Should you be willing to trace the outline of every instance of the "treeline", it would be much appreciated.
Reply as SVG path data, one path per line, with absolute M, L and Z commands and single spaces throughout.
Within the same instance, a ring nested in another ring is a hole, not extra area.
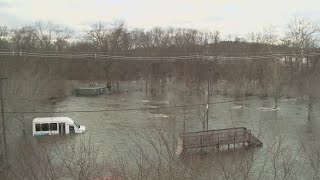
M 226 80 L 229 85 L 225 89 L 232 89 L 240 96 L 260 93 L 268 95 L 276 94 L 280 96 L 280 89 L 285 85 L 296 88 L 300 88 L 304 78 L 315 74 L 319 69 L 317 65 L 320 54 L 318 52 L 320 27 L 305 18 L 294 18 L 289 22 L 283 37 L 278 37 L 271 27 L 260 33 L 252 33 L 245 37 L 231 37 L 222 38 L 219 31 L 204 32 L 194 29 L 172 28 L 163 28 L 157 27 L 149 29 L 128 28 L 124 22 L 118 21 L 109 24 L 99 23 L 93 25 L 81 35 L 75 35 L 73 31 L 67 27 L 50 23 L 35 23 L 34 25 L 17 28 L 0 27 L 0 47 L 1 51 L 30 52 L 45 54 L 55 53 L 64 54 L 98 53 L 112 56 L 107 58 L 57 58 L 34 55 L 27 57 L 23 55 L 11 56 L 1 56 L 1 76 L 11 77 L 9 73 L 13 72 L 17 78 L 21 77 L 35 77 L 41 75 L 40 79 L 63 80 L 105 80 L 115 82 L 126 80 L 144 80 L 146 89 L 152 93 L 159 92 L 167 78 L 174 77 L 185 81 L 191 94 L 202 94 L 204 90 L 201 86 L 202 82 L 206 81 L 209 74 L 212 83 L 216 83 L 220 80 Z M 21 66 L 22 62 L 26 64 L 33 63 L 31 75 L 24 76 L 22 71 L 31 71 L 27 66 Z M 161 61 L 165 57 L 172 57 L 172 61 Z M 152 56 L 160 59 L 151 61 Z M 134 60 L 125 57 L 139 57 Z M 18 67 L 16 71 L 9 67 Z M 118 56 L 124 57 L 120 60 L 116 58 Z M 208 68 L 212 69 L 208 75 Z
M 270 52 L 270 47 L 273 52 L 287 52 L 304 49 L 317 48 L 319 44 L 319 27 L 307 19 L 299 18 L 294 18 L 289 23 L 282 37 L 277 36 L 275 31 L 271 26 L 260 33 L 249 33 L 244 37 L 232 36 L 222 37 L 220 31 L 204 32 L 196 29 L 176 28 L 167 28 L 155 27 L 151 29 L 130 28 L 122 21 L 116 21 L 112 23 L 98 23 L 91 25 L 89 29 L 80 34 L 76 34 L 73 30 L 65 26 L 49 23 L 38 22 L 32 25 L 14 28 L 0 27 L 0 49 L 10 49 L 18 51 L 57 51 L 61 53 L 65 51 L 86 52 L 97 52 L 114 55 L 128 55 L 137 54 L 142 55 L 146 53 L 164 57 L 163 53 L 175 55 L 187 54 L 220 53 L 241 53 L 246 52 L 250 54 L 261 51 L 262 53 Z
M 32 25 L 19 28 L 14 28 L 0 27 L 0 48 L 5 49 L 28 50 L 62 51 L 101 52 L 107 54 L 116 53 L 141 52 L 153 53 L 158 52 L 187 52 L 185 53 L 203 52 L 199 48 L 202 46 L 220 42 L 220 34 L 218 31 L 212 32 L 202 32 L 195 29 L 165 28 L 156 27 L 150 30 L 140 29 L 139 28 L 129 29 L 124 22 L 115 21 L 117 22 L 109 24 L 98 23 L 91 26 L 90 30 L 85 31 L 83 35 L 75 34 L 74 31 L 66 27 L 49 23 L 45 23 L 39 22 Z

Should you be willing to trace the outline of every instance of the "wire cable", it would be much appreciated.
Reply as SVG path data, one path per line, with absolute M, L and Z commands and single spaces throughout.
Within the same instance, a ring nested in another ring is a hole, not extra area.
M 192 107 L 203 106 L 207 105 L 206 103 L 204 104 L 195 104 L 183 105 L 167 106 L 161 107 L 133 108 L 115 109 L 109 109 L 91 110 L 79 110 L 61 111 L 4 111 L 4 114 L 51 114 L 58 114 L 77 113 L 88 113 L 107 112 L 128 111 L 147 110 L 165 109 L 176 108 Z M 238 102 L 241 100 L 232 100 L 228 101 L 224 101 L 209 103 L 209 105 L 227 103 L 234 102 Z M 243 99 L 246 101 L 255 99 L 257 98 L 246 98 L 248 99 Z
M 242 52 L 225 52 L 209 53 L 195 52 L 191 53 L 187 52 L 126 52 L 118 51 L 116 52 L 110 52 L 109 55 L 114 54 L 129 54 L 156 55 L 160 55 L 164 54 L 169 55 L 173 55 L 177 54 L 179 55 L 183 54 L 188 55 L 195 55 L 199 54 L 206 55 L 236 55 L 261 54 L 271 54 L 270 51 L 266 51 L 254 52 L 250 51 Z M 22 52 L 33 52 L 44 53 L 67 54 L 65 53 L 72 54 L 74 53 L 79 54 L 101 54 L 108 55 L 105 52 L 101 51 L 87 51 L 83 52 L 79 51 L 66 51 L 46 50 L 41 50 L 37 49 L 31 50 L 25 50 L 5 49 L 1 49 L 0 47 L 0 51 L 13 52 L 17 53 Z M 292 51 L 286 50 L 288 51 L 284 51 L 274 52 L 277 53 L 283 54 L 294 53 L 301 53 L 301 50 L 296 50 Z M 313 52 L 320 52 L 320 50 L 313 50 Z
M 148 60 L 149 61 L 161 61 L 190 60 L 197 59 L 202 60 L 200 59 L 207 60 L 249 60 L 268 59 L 272 59 L 281 57 L 285 56 L 306 57 L 310 57 L 319 56 L 320 54 L 320 53 L 298 54 L 271 54 L 259 56 L 215 56 L 201 55 L 179 56 L 153 56 L 149 57 L 143 56 L 113 56 L 109 55 L 91 54 L 46 54 L 38 53 L 16 52 L 0 52 L 0 55 L 7 56 L 24 56 L 29 57 L 52 58 L 78 58 L 76 59 L 85 58 L 103 59 L 118 60 L 125 60 L 144 61 Z

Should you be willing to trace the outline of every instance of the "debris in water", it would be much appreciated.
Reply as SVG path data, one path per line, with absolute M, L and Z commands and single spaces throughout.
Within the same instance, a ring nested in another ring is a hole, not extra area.
M 258 109 L 262 110 L 263 111 L 276 111 L 281 109 L 279 107 L 275 108 L 265 107 L 259 107 Z
M 234 109 L 240 109 L 244 107 L 245 106 L 243 106 L 239 105 L 241 106 L 237 106 L 231 107 Z
M 158 118 L 166 118 L 169 117 L 163 114 L 155 114 L 155 117 Z

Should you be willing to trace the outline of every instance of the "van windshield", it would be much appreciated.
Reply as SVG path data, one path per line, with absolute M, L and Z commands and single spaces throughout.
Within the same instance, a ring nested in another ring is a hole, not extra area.
M 78 130 L 80 128 L 80 124 L 79 126 L 78 124 L 74 122 L 73 126 L 74 125 Z

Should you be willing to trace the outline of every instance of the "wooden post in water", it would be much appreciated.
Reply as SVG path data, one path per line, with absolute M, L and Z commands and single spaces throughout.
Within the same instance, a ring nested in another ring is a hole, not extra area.
M 218 143 L 217 148 L 219 152 L 220 144 L 220 140 L 219 136 L 220 134 L 218 132 Z
M 201 137 L 200 135 L 201 138 L 200 141 L 201 155 L 203 155 L 203 150 L 202 149 L 203 143 L 202 145 L 203 142 L 202 141 L 203 135 L 201 133 Z
M 251 129 L 249 132 L 249 145 L 251 145 Z
M 214 150 L 214 144 L 215 140 L 213 132 L 211 135 L 211 139 L 210 143 L 212 147 L 213 152 Z
M 230 142 L 229 144 L 230 136 L 230 132 L 228 132 L 228 151 L 230 148 Z
M 236 148 L 235 145 L 236 133 L 236 131 L 234 131 L 234 148 Z

